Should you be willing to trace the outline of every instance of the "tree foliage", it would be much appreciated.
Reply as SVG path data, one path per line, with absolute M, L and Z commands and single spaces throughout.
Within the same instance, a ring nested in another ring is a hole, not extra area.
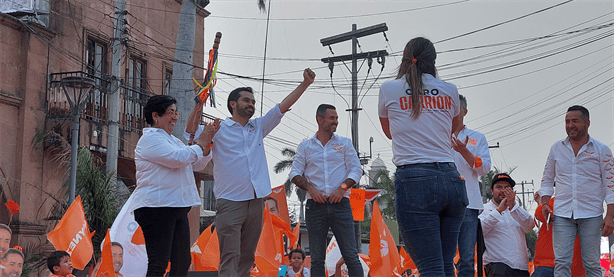
M 380 211 L 384 217 L 396 220 L 396 195 L 394 181 L 388 174 L 387 170 L 379 170 L 376 175 L 374 182 L 374 186 L 382 190 L 378 200 L 381 206 L 386 206 Z
M 281 160 L 274 165 L 274 172 L 278 174 L 286 170 L 291 169 L 294 158 L 296 151 L 292 149 L 288 148 L 284 148 L 281 152 L 284 157 L 288 158 L 284 160 Z M 306 199 L 306 191 L 298 188 L 293 184 L 289 178 L 288 178 L 284 184 L 285 189 L 287 198 L 288 196 L 289 198 L 294 190 L 300 202 L 300 213 L 299 220 L 303 220 L 303 211 L 304 203 Z
M 100 245 L 106 234 L 108 228 L 110 228 L 117 214 L 117 201 L 111 181 L 113 174 L 107 174 L 101 169 L 102 161 L 97 157 L 93 155 L 87 147 L 80 147 L 77 160 L 77 178 L 76 193 L 81 196 L 84 208 L 86 218 L 91 229 L 97 231 L 92 240 L 96 254 L 101 252 Z

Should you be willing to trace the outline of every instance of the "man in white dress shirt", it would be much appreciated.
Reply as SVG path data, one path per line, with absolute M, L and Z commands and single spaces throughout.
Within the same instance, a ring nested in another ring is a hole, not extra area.
M 570 271 L 576 234 L 579 236 L 583 263 L 587 277 L 601 276 L 600 255 L 600 235 L 607 236 L 611 234 L 614 229 L 614 160 L 609 147 L 589 136 L 588 129 L 590 125 L 589 112 L 585 107 L 576 105 L 569 108 L 565 117 L 565 126 L 568 137 L 561 141 L 557 141 L 551 148 L 546 164 L 541 185 L 542 203 L 549 203 L 550 199 L 554 192 L 554 184 L 556 180 L 556 197 L 554 201 L 553 212 L 546 204 L 542 210 L 545 219 L 553 215 L 553 244 L 555 256 L 555 276 L 572 276 Z M 603 219 L 603 205 L 604 199 L 607 205 L 607 213 Z
M 467 100 L 463 95 L 459 95 L 460 105 L 457 128 L 453 130 L 452 143 L 454 160 L 459 173 L 464 177 L 469 204 L 466 208 L 458 239 L 459 262 L 458 277 L 472 277 L 475 275 L 474 258 L 477 239 L 477 231 L 479 224 L 478 216 L 483 207 L 478 178 L 480 176 L 485 175 L 490 171 L 491 165 L 491 160 L 488 145 L 484 134 L 466 127 L 464 123 L 464 118 L 468 111 L 467 106 Z
M 486 248 L 483 258 L 485 264 L 484 268 L 487 277 L 520 276 L 529 276 L 529 264 L 528 254 L 525 237 L 525 233 L 531 230 L 534 226 L 534 218 L 524 209 L 515 202 L 516 193 L 513 189 L 515 182 L 508 174 L 504 173 L 496 174 L 491 183 L 492 197 L 492 201 L 484 205 L 484 210 L 479 216 L 482 226 Z
M 308 191 L 305 216 L 309 236 L 311 257 L 311 276 L 325 276 L 324 264 L 326 255 L 327 235 L 330 227 L 336 239 L 348 269 L 349 276 L 365 276 L 358 255 L 354 231 L 354 223 L 349 198 L 349 189 L 359 181 L 363 172 L 356 152 L 350 139 L 334 134 L 338 123 L 338 116 L 334 106 L 326 104 L 321 104 L 316 111 L 316 120 L 318 124 L 318 131 L 313 137 L 302 142 L 298 146 L 289 177 L 299 188 Z
M 212 150 L 214 169 L 214 194 L 216 198 L 216 224 L 220 249 L 220 257 L 219 276 L 250 276 L 250 271 L 255 259 L 255 253 L 262 229 L 263 213 L 263 198 L 271 193 L 271 187 L 263 140 L 280 122 L 283 116 L 313 82 L 316 74 L 308 68 L 303 71 L 303 82 L 265 115 L 259 118 L 251 119 L 255 111 L 255 100 L 252 89 L 248 87 L 238 88 L 232 91 L 228 97 L 227 107 L 232 116 L 222 122 L 218 131 L 213 138 Z

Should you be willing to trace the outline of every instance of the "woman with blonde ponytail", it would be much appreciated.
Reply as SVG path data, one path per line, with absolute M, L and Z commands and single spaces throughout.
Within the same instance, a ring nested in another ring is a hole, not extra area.
M 423 277 L 432 276 L 454 276 L 453 259 L 455 254 L 459 230 L 468 201 L 464 181 L 457 171 L 451 151 L 451 134 L 454 129 L 460 109 L 459 96 L 456 86 L 437 79 L 437 71 L 435 66 L 436 52 L 432 42 L 425 38 L 418 37 L 409 41 L 404 49 L 402 61 L 396 79 L 385 82 L 380 88 L 379 101 L 379 113 L 382 129 L 393 145 L 393 161 L 397 167 L 395 181 L 397 219 L 406 249 Z

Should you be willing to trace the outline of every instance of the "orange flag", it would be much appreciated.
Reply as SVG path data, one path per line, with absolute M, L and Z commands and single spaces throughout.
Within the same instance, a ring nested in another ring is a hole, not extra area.
M 105 276 L 106 277 L 115 277 L 116 275 L 114 270 L 112 248 L 110 236 L 110 229 L 108 229 L 107 233 L 104 240 L 102 249 L 101 254 L 101 264 L 96 276 L 97 277 Z
M 354 221 L 363 221 L 364 219 L 365 201 L 366 203 L 365 194 L 365 189 L 350 189 L 351 193 L 349 196 L 350 202 L 351 207 Z
M 138 226 L 134 233 L 132 237 L 131 242 L 136 245 L 145 245 L 145 241 L 144 237 L 143 232 L 140 226 Z
M 296 248 L 298 247 L 298 243 L 300 236 L 300 221 L 298 221 L 293 231 L 292 232 L 294 237 L 294 241 L 291 240 L 291 242 L 292 248 Z
M 220 258 L 219 247 L 219 243 L 217 233 L 217 228 L 212 232 L 211 230 L 214 225 L 210 225 L 208 228 L 203 231 L 197 240 L 191 248 L 192 260 L 195 266 L 195 271 L 217 271 L 219 266 Z
M 404 272 L 407 270 L 411 270 L 416 269 L 416 267 L 413 261 L 409 255 L 405 250 L 403 246 L 402 246 L 400 250 L 400 254 L 399 254 L 401 261 L 401 271 Z
M 267 205 L 264 211 L 264 219 L 262 231 L 255 254 L 256 254 L 255 260 L 256 268 L 252 271 L 252 275 L 257 276 L 277 276 L 278 269 L 282 262 L 283 248 L 283 244 L 282 239 L 274 230 L 271 214 Z
M 286 186 L 282 185 L 271 189 L 272 193 L 268 195 L 276 200 L 277 208 L 279 215 L 279 217 L 289 225 L 290 224 L 289 211 L 287 203 L 286 192 L 285 187 Z
M 401 272 L 399 267 L 401 262 L 398 251 L 396 249 L 396 243 L 382 217 L 377 201 L 374 201 L 372 219 L 371 223 L 369 252 L 371 257 L 371 261 L 370 276 L 400 276 Z
M 67 210 L 61 220 L 52 231 L 48 233 L 47 238 L 54 246 L 56 250 L 62 250 L 68 252 L 71 256 L 71 260 L 75 269 L 83 270 L 91 258 L 93 253 L 93 248 L 90 231 L 84 213 L 82 202 L 79 195 Z

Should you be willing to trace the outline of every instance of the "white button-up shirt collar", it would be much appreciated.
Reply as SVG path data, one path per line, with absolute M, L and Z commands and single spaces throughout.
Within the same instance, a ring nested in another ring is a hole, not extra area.
M 297 149 L 289 177 L 291 179 L 296 176 L 303 175 L 311 183 L 326 197 L 330 196 L 348 177 L 358 183 L 363 173 L 357 154 L 349 138 L 343 137 L 333 134 L 330 140 L 324 145 L 318 140 L 316 135 L 300 143 Z M 347 198 L 350 193 L 349 189 L 345 195 Z M 311 199 L 309 193 L 306 198 Z
M 214 137 L 212 151 L 214 167 L 214 194 L 217 199 L 221 198 L 233 201 L 242 201 L 265 197 L 271 193 L 271 186 L 263 139 L 267 135 L 279 124 L 283 115 L 277 105 L 260 118 L 252 119 L 244 126 L 228 118 L 220 124 L 220 128 Z
M 562 217 L 575 219 L 603 216 L 603 200 L 608 204 L 614 204 L 614 161 L 610 148 L 589 136 L 589 141 L 581 147 L 576 157 L 568 138 L 557 142 L 551 147 L 544 171 L 540 192 L 543 195 L 553 196 L 554 190 L 554 185 L 556 182 L 556 196 L 554 204 L 554 214 Z
M 467 208 L 482 210 L 483 208 L 483 204 L 478 180 L 479 176 L 485 175 L 490 171 L 491 165 L 491 159 L 487 141 L 484 135 L 481 133 L 470 129 L 465 126 L 457 135 L 457 139 L 464 142 L 467 137 L 469 137 L 466 147 L 475 157 L 480 157 L 482 161 L 482 165 L 478 167 L 474 167 L 474 164 L 469 164 L 460 153 L 452 149 L 453 158 L 459 172 L 464 178 L 466 186 L 467 194 L 469 201 Z

